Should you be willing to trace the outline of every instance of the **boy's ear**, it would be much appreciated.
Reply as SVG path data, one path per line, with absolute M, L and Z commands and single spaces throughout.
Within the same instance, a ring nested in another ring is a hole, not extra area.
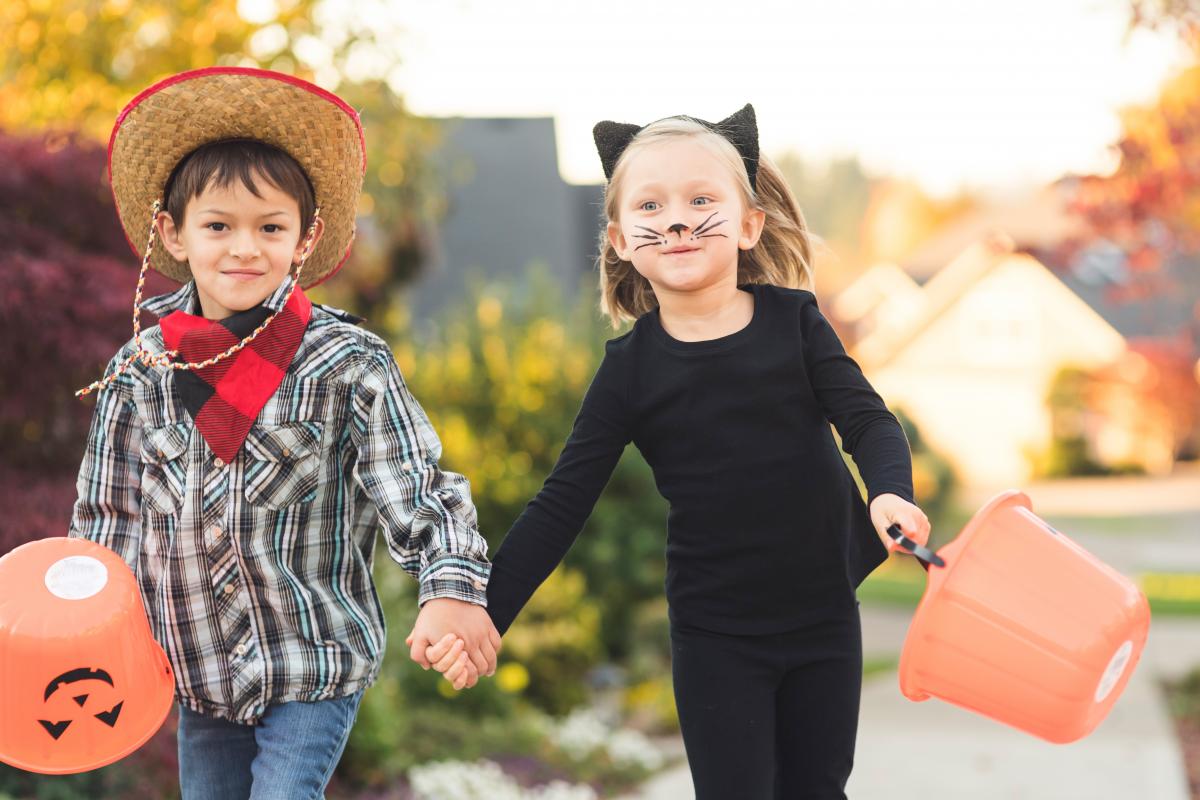
M 765 223 L 766 212 L 761 209 L 749 209 L 743 218 L 738 244 L 739 249 L 746 250 L 752 249 L 757 243 L 762 233 Z
M 292 262 L 293 266 L 298 265 L 304 249 L 304 245 L 308 230 L 305 226 L 294 252 Z M 313 241 L 313 248 L 315 249 L 317 244 L 320 240 L 324 230 L 324 219 L 318 216 L 316 219 L 316 224 Z
M 610 243 L 622 260 L 629 261 L 630 259 L 627 253 L 627 241 L 618 222 L 609 222 L 607 225 L 607 235 Z
M 178 261 L 183 262 L 187 261 L 186 249 L 179 237 L 179 232 L 173 219 L 168 212 L 162 211 L 155 222 L 156 230 L 164 248 Z

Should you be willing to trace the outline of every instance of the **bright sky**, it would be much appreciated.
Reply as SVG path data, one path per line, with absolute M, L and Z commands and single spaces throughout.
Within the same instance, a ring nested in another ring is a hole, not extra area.
M 960 187 L 1006 192 L 1071 171 L 1108 171 L 1116 164 L 1107 148 L 1118 133 L 1117 107 L 1149 100 L 1164 77 L 1184 62 L 1182 48 L 1165 34 L 1137 33 L 1122 43 L 1126 4 L 1120 0 L 926 0 L 849 2 L 706 0 L 677 3 L 624 0 L 582 3 L 564 0 L 326 0 L 325 24 L 366 24 L 390 37 L 403 62 L 387 76 L 415 113 L 436 116 L 553 116 L 556 121 L 561 172 L 571 182 L 597 182 L 603 178 L 591 138 L 591 125 L 603 118 L 640 123 L 682 112 L 715 121 L 750 101 L 756 106 L 763 150 L 775 156 L 791 149 L 809 160 L 856 153 L 869 171 L 913 178 L 932 194 L 945 195 Z

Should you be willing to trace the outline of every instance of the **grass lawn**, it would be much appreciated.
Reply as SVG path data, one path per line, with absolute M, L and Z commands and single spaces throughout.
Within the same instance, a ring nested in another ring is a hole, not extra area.
M 924 592 L 926 584 L 925 572 L 914 557 L 891 557 L 865 580 L 856 593 L 863 604 L 884 605 L 915 609 Z M 1200 574 L 1188 573 L 1142 573 L 1136 577 L 1136 582 L 1149 599 L 1152 615 L 1200 616 Z
M 1166 683 L 1164 687 L 1180 740 L 1191 791 L 1194 796 L 1200 796 L 1200 669 L 1197 669 L 1179 681 Z

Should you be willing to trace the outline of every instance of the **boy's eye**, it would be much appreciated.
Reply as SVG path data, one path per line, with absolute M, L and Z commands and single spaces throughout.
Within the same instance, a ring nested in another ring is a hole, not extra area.
M 264 229 L 270 228 L 275 230 L 267 230 L 266 233 L 275 233 L 282 230 L 281 226 L 274 224 L 268 224 L 264 226 Z
M 214 228 L 214 226 L 223 226 L 226 224 L 222 222 L 212 222 L 205 225 L 205 227 L 213 230 L 219 233 L 220 229 Z
M 646 201 L 639 206 L 640 210 L 647 211 L 653 211 L 658 210 L 659 204 L 655 201 Z

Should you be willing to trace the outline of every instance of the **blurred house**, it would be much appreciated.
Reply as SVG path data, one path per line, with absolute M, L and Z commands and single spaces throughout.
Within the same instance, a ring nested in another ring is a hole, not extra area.
M 1174 293 L 1146 299 L 1150 309 L 1117 300 L 1096 284 L 1097 266 L 1085 257 L 1070 265 L 1054 264 L 1050 256 L 1060 241 L 1079 232 L 1063 205 L 1069 186 L 1053 184 L 1016 207 L 977 211 L 953 224 L 902 264 L 878 264 L 835 297 L 830 308 L 860 366 L 891 406 L 908 412 L 931 445 L 952 460 L 965 483 L 977 486 L 1016 486 L 1032 477 L 1035 460 L 1045 457 L 1056 437 L 1079 436 L 1096 462 L 1109 465 L 1136 465 L 1154 473 L 1168 471 L 1187 442 L 1194 441 L 1196 384 L 1195 366 L 1200 347 L 1194 306 L 1200 302 L 1200 265 L 1191 264 Z M 1061 396 L 1060 370 L 1073 367 L 1086 376 L 1077 399 L 1051 404 L 1052 389 Z M 1172 408 L 1172 396 L 1183 392 L 1179 408 Z
M 429 237 L 429 255 L 409 292 L 409 304 L 415 318 L 432 318 L 466 291 L 473 279 L 518 284 L 535 264 L 554 278 L 567 297 L 573 297 L 582 279 L 590 280 L 601 222 L 602 185 L 579 186 L 566 183 L 559 174 L 553 118 L 448 118 L 440 121 L 444 135 L 440 149 L 431 156 L 448 179 L 446 214 Z

